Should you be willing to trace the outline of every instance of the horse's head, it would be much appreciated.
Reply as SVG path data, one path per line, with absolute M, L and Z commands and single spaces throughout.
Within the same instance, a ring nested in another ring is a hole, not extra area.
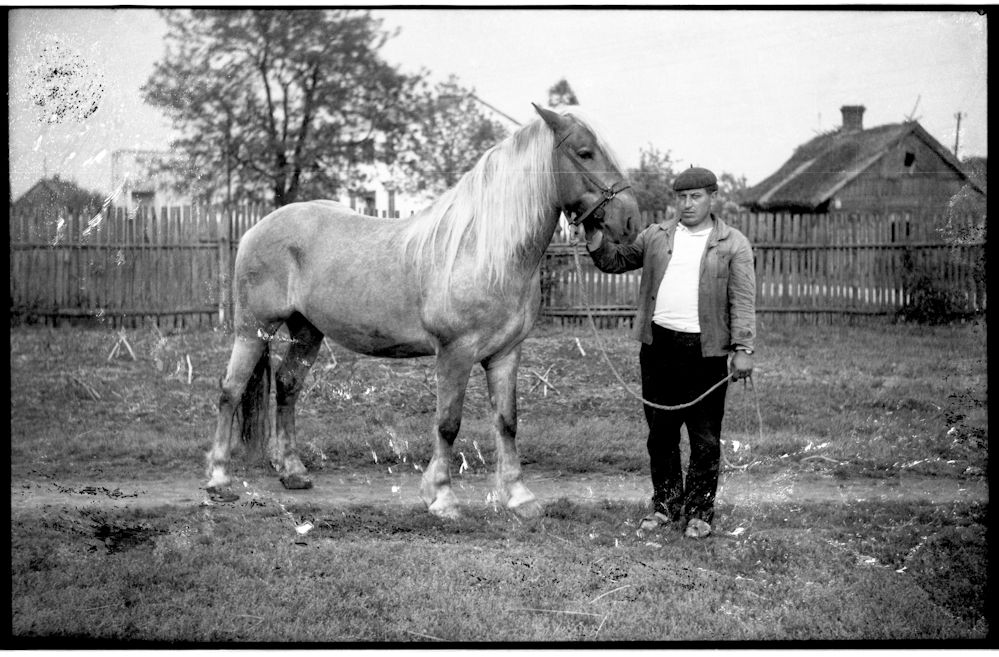
M 555 170 L 558 180 L 559 205 L 565 215 L 574 223 L 583 222 L 587 225 L 599 225 L 605 238 L 618 243 L 632 243 L 641 227 L 639 209 L 633 193 L 610 153 L 603 146 L 590 127 L 571 115 L 564 115 L 535 105 L 535 109 L 553 131 L 555 138 Z

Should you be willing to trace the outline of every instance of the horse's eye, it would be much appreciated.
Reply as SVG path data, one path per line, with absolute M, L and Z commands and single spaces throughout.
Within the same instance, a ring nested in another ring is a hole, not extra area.
M 588 160 L 593 158 L 593 152 L 585 148 L 578 151 L 577 154 L 581 159 L 586 159 Z

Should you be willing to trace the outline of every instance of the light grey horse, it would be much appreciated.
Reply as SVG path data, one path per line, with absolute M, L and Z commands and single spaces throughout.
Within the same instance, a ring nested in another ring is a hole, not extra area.
M 540 263 L 561 215 L 602 224 L 606 238 L 630 243 L 638 229 L 638 207 L 608 147 L 582 117 L 535 107 L 540 116 L 488 151 L 461 180 L 428 208 L 408 220 L 368 218 L 330 200 L 296 203 L 277 209 L 244 234 L 236 256 L 234 286 L 234 344 L 222 386 L 214 444 L 208 454 L 209 498 L 222 502 L 236 499 L 228 471 L 234 436 L 267 407 L 242 404 L 269 371 L 269 339 L 285 324 L 293 342 L 276 375 L 276 467 L 285 488 L 309 488 L 312 484 L 296 450 L 295 402 L 325 336 L 358 353 L 386 357 L 436 356 L 437 406 L 433 456 L 423 475 L 419 494 L 434 515 L 454 517 L 460 512 L 450 477 L 451 448 L 459 431 L 464 395 L 472 368 L 477 362 L 485 369 L 496 444 L 496 488 L 500 502 L 523 517 L 537 516 L 542 507 L 522 481 L 516 443 L 516 380 L 522 344 L 540 311 Z

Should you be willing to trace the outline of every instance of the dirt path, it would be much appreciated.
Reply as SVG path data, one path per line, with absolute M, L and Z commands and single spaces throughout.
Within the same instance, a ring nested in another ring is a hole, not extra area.
M 718 502 L 738 505 L 770 502 L 861 501 L 923 500 L 936 503 L 988 501 L 988 485 L 985 479 L 962 480 L 906 474 L 888 479 L 863 478 L 843 480 L 818 472 L 787 472 L 761 475 L 743 472 L 729 472 L 722 475 Z M 99 505 L 108 508 L 135 508 L 167 505 L 181 507 L 202 504 L 206 499 L 201 479 L 188 478 L 152 480 L 11 480 L 11 512 L 58 506 Z M 315 488 L 305 491 L 285 491 L 275 476 L 247 480 L 243 488 L 248 498 L 255 494 L 265 499 L 287 503 L 304 502 L 331 506 L 361 503 L 418 504 L 419 472 L 397 474 L 320 474 L 314 476 Z M 545 475 L 526 476 L 526 483 L 544 503 L 564 497 L 577 502 L 609 500 L 624 501 L 646 501 L 651 493 L 645 475 Z M 467 475 L 454 477 L 455 491 L 463 503 L 470 506 L 487 505 L 491 489 L 491 477 L 487 475 Z

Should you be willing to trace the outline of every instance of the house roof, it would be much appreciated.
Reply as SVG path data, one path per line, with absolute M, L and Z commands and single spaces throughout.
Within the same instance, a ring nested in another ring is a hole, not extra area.
M 58 175 L 50 178 L 41 179 L 14 202 L 14 207 L 20 207 L 28 205 L 76 205 L 83 206 L 95 201 L 99 203 L 101 199 L 99 194 L 83 189 L 73 182 L 61 179 Z
M 818 136 L 797 148 L 792 157 L 773 174 L 743 193 L 741 204 L 753 210 L 766 211 L 772 210 L 815 211 L 838 191 L 875 164 L 903 139 L 911 134 L 924 142 L 977 191 L 984 193 L 978 185 L 969 179 L 958 160 L 943 146 L 915 121 L 896 124 L 889 124 L 863 130 L 838 130 Z

